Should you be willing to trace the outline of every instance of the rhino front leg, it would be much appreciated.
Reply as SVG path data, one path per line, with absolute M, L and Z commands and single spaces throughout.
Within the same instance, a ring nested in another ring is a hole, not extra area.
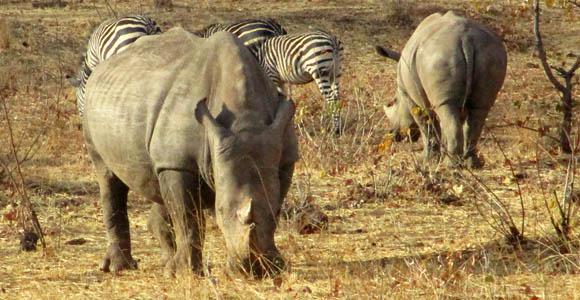
M 461 114 L 459 108 L 454 105 L 447 105 L 449 104 L 438 107 L 435 111 L 439 120 L 442 136 L 448 156 L 450 165 L 453 166 L 460 164 L 463 151 L 463 133 L 461 123 Z
M 438 138 L 439 132 L 436 120 L 433 116 L 430 116 L 430 113 L 420 109 L 420 112 L 412 113 L 412 117 L 415 121 L 419 130 L 423 144 L 423 152 L 424 162 L 427 163 L 432 159 L 439 160 L 440 148 Z
M 137 262 L 132 258 L 131 251 L 131 246 L 129 222 L 127 212 L 127 201 L 128 187 L 114 174 L 108 170 L 103 170 L 99 179 L 99 183 L 101 198 L 101 202 L 108 239 L 108 248 L 101 267 L 102 271 L 107 272 L 111 271 L 116 272 L 126 269 L 137 269 Z
M 160 244 L 162 257 L 161 261 L 164 266 L 174 257 L 175 253 L 175 239 L 172 227 L 170 220 L 169 214 L 165 206 L 158 203 L 154 203 L 151 209 L 148 222 L 148 228 L 152 233 L 158 240 Z
M 280 203 L 282 204 L 290 188 L 294 171 L 294 163 L 287 165 L 280 168 L 279 174 L 280 184 Z
M 464 152 L 463 157 L 465 160 L 467 167 L 472 168 L 480 168 L 483 166 L 483 162 L 478 158 L 477 153 L 477 145 L 483 129 L 489 110 L 487 107 L 483 109 L 470 109 L 468 112 L 466 121 L 465 121 L 463 129 L 465 140 Z
M 200 274 L 202 273 L 202 250 L 205 225 L 205 221 L 200 201 L 200 197 L 194 191 L 195 182 L 193 174 L 186 172 L 170 170 L 164 170 L 158 176 L 163 199 L 171 220 L 175 234 L 176 250 L 172 258 L 168 260 L 165 269 L 165 274 L 171 276 L 177 272 L 190 271 Z

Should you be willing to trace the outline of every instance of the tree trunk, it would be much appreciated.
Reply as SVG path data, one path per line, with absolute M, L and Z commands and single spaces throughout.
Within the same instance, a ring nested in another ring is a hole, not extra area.
M 562 122 L 560 128 L 560 140 L 561 150 L 565 153 L 572 153 L 571 140 L 572 116 L 572 109 L 573 111 L 572 102 L 572 93 L 571 78 L 567 77 L 566 80 L 566 90 L 562 94 L 562 99 L 563 115 Z

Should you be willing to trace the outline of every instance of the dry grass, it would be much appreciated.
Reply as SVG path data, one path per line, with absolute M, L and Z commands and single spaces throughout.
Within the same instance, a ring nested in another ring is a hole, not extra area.
M 536 132 L 505 124 L 518 123 L 536 129 L 540 120 L 546 127 L 556 125 L 558 96 L 546 81 L 533 54 L 530 10 L 520 1 L 401 1 L 371 2 L 349 1 L 247 1 L 220 1 L 173 1 L 173 11 L 157 10 L 139 1 L 109 1 L 111 6 L 73 1 L 65 8 L 32 9 L 30 4 L 9 3 L 0 7 L 0 19 L 8 18 L 12 27 L 11 47 L 0 54 L 0 85 L 7 93 L 7 102 L 14 118 L 15 135 L 25 150 L 43 130 L 35 155 L 23 165 L 32 201 L 40 208 L 38 213 L 47 235 L 48 250 L 34 253 L 18 252 L 17 226 L 0 215 L 0 299 L 101 298 L 119 299 L 136 298 L 367 298 L 407 299 L 412 298 L 525 298 L 580 299 L 578 219 L 574 226 L 576 248 L 567 253 L 555 239 L 544 205 L 544 195 L 561 189 L 566 171 L 553 144 L 539 140 Z M 252 17 L 257 6 L 260 15 L 275 17 L 291 31 L 305 31 L 311 26 L 328 29 L 342 38 L 347 52 L 342 87 L 347 126 L 345 135 L 335 139 L 321 131 L 322 99 L 314 84 L 293 88 L 293 97 L 298 104 L 297 122 L 302 158 L 297 167 L 294 183 L 287 200 L 290 207 L 313 201 L 328 215 L 328 228 L 311 235 L 298 235 L 293 217 L 281 219 L 277 237 L 279 248 L 291 263 L 290 270 L 275 279 L 256 281 L 225 273 L 224 242 L 213 220 L 209 220 L 204 255 L 212 273 L 206 277 L 189 276 L 166 280 L 162 275 L 157 244 L 146 230 L 147 201 L 131 193 L 130 210 L 134 255 L 139 261 L 139 269 L 114 276 L 97 271 L 106 241 L 92 168 L 84 149 L 74 102 L 74 91 L 63 83 L 64 74 L 75 69 L 90 29 L 114 10 L 120 14 L 147 12 L 166 29 L 177 24 L 194 30 L 212 22 Z M 487 166 L 476 174 L 505 202 L 519 225 L 519 195 L 514 180 L 519 180 L 526 212 L 526 235 L 531 241 L 520 248 L 507 245 L 502 236 L 490 228 L 476 209 L 482 195 L 468 187 L 475 184 L 464 174 L 433 165 L 425 167 L 420 164 L 420 144 L 384 144 L 387 124 L 381 107 L 393 97 L 395 65 L 376 56 L 372 47 L 378 43 L 400 48 L 420 20 L 432 12 L 455 8 L 493 27 L 503 35 L 509 50 L 508 78 L 487 123 L 518 173 L 515 179 L 489 132 L 485 132 L 480 147 Z M 548 50 L 563 62 L 570 52 L 577 51 L 580 23 L 577 10 L 556 8 L 544 10 L 543 32 Z M 4 214 L 15 193 L 0 173 L 0 212 Z M 0 145 L 6 141 L 5 120 L 0 119 Z M 65 242 L 81 237 L 87 241 L 81 245 L 70 245 Z M 0 158 L 7 158 L 4 147 L 0 147 Z
M 10 47 L 10 29 L 6 20 L 4 19 L 0 19 L 0 51 L 7 49 Z

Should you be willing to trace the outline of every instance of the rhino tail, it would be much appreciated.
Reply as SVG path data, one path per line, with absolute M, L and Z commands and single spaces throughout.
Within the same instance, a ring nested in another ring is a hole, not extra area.
M 375 49 L 378 55 L 389 58 L 398 62 L 400 59 L 401 54 L 399 52 L 389 49 L 385 47 L 379 46 L 375 46 Z
M 473 81 L 475 50 L 473 46 L 473 42 L 470 37 L 466 37 L 462 39 L 462 48 L 464 56 L 466 72 L 465 73 L 465 82 L 466 86 L 465 88 L 465 92 L 461 108 L 463 110 L 465 109 L 466 103 L 471 94 Z

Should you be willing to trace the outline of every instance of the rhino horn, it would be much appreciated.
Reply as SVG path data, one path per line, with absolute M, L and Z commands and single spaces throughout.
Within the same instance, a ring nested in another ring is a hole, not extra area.
M 401 55 L 399 52 L 380 46 L 375 46 L 375 49 L 377 53 L 378 54 L 385 57 L 392 59 L 396 61 L 399 61 Z
M 395 105 L 391 105 L 393 106 L 383 106 L 383 108 L 384 112 L 388 119 L 392 122 L 395 117 L 395 109 L 396 111 Z

